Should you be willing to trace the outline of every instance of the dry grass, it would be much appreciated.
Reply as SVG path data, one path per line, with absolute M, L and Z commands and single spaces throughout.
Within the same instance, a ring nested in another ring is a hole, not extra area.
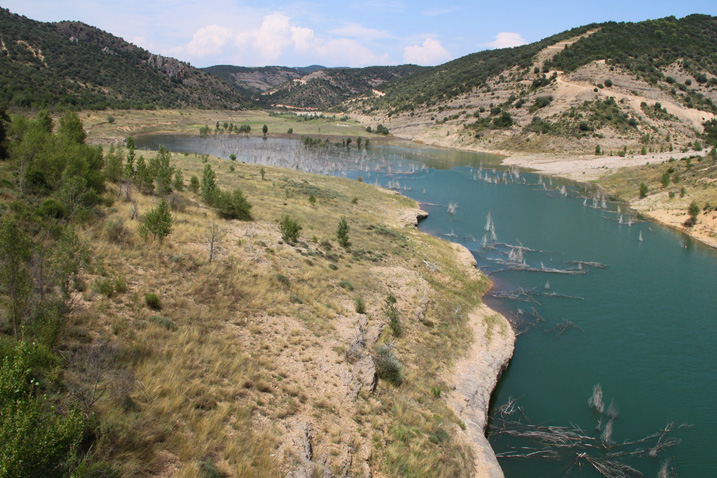
M 74 313 L 75 326 L 90 329 L 90 340 L 113 343 L 119 351 L 102 385 L 107 392 L 96 406 L 102 427 L 96 456 L 118 465 L 124 475 L 199 476 L 202 463 L 210 462 L 228 476 L 278 476 L 301 465 L 301 431 L 307 422 L 312 426 L 313 470 L 329 469 L 336 473 L 364 474 L 366 464 L 377 474 L 411 476 L 466 476 L 472 463 L 470 451 L 461 440 L 458 420 L 431 388 L 444 387 L 445 374 L 456 358 L 467 350 L 472 338 L 466 315 L 478 302 L 488 283 L 460 261 L 451 245 L 405 226 L 399 218 L 416 204 L 404 197 L 358 182 L 267 167 L 262 181 L 259 167 L 208 157 L 222 189 L 241 188 L 253 205 L 253 222 L 223 221 L 193 193 L 182 192 L 187 207 L 174 213 L 174 230 L 163 244 L 142 241 L 137 234 L 138 221 L 130 218 L 135 204 L 140 215 L 156 205 L 156 198 L 133 191 L 131 202 L 119 196 L 104 220 L 85 227 L 81 237 L 91 245 L 95 264 L 85 280 L 89 285 L 101 278 L 125 278 L 127 291 L 106 296 L 88 288 Z M 360 329 L 367 333 L 366 357 L 377 343 L 390 342 L 405 371 L 405 381 L 399 388 L 382 381 L 374 393 L 357 379 L 361 371 L 345 355 Z M 382 305 L 389 292 L 396 296 L 404 334 L 392 339 Z M 288 213 L 304 227 L 297 245 L 283 244 L 277 222 Z M 205 168 L 200 156 L 172 153 L 172 162 L 183 170 L 186 182 Z M 349 220 L 351 248 L 345 249 L 337 244 L 336 231 L 341 216 Z M 209 263 L 208 226 L 215 221 L 222 231 L 213 262 Z M 104 223 L 120 218 L 127 233 L 119 239 L 108 236 Z M 163 308 L 150 311 L 144 299 L 146 293 L 157 293 Z M 354 302 L 359 295 L 366 303 L 366 314 L 356 314 Z M 307 198 L 318 190 L 323 192 L 314 208 Z M 417 307 L 424 307 L 424 321 L 415 318 Z M 429 270 L 423 261 L 438 265 L 438 270 Z
M 302 135 L 326 135 L 340 137 L 367 136 L 366 129 L 354 120 L 341 121 L 340 114 L 335 117 L 328 115 L 323 119 L 318 118 L 308 121 L 300 121 L 294 116 L 270 116 L 268 112 L 260 110 L 239 111 L 219 110 L 187 110 L 135 110 L 91 111 L 81 112 L 81 118 L 88 132 L 88 141 L 94 143 L 107 143 L 124 141 L 127 136 L 151 133 L 160 133 L 199 134 L 199 129 L 204 126 L 209 126 L 212 135 L 214 134 L 216 122 L 220 122 L 220 128 L 223 132 L 223 122 L 232 123 L 238 126 L 244 124 L 251 125 L 251 136 L 261 136 L 264 123 L 269 127 L 269 136 L 286 135 L 289 129 L 293 129 L 293 136 L 298 138 Z M 111 115 L 115 122 L 109 123 L 107 119 Z

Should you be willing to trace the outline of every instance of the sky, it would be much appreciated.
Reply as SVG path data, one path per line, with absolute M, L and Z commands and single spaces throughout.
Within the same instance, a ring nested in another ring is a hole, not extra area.
M 693 13 L 717 15 L 717 0 L 597 0 L 592 2 L 556 0 L 459 1 L 357 0 L 255 1 L 225 0 L 1 0 L 2 7 L 35 20 L 44 21 L 76 20 L 100 28 L 155 53 L 176 58 L 198 67 L 217 65 L 258 66 L 276 65 L 297 67 L 311 65 L 359 67 L 378 65 L 414 64 L 432 66 L 482 50 L 515 46 L 536 41 L 568 29 L 595 22 L 614 21 L 640 21 L 673 15 L 680 18 Z

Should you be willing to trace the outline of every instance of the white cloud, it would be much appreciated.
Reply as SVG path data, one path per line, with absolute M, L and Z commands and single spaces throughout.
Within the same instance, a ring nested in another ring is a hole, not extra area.
M 215 54 L 223 49 L 231 40 L 233 36 L 233 31 L 229 28 L 216 25 L 209 25 L 206 27 L 201 28 L 195 32 L 192 39 L 186 47 L 187 52 L 194 57 L 202 57 Z
M 420 65 L 434 65 L 442 63 L 452 59 L 452 55 L 446 50 L 438 40 L 429 37 L 420 45 L 407 46 L 404 50 L 404 61 L 408 63 L 412 63 Z
M 194 63 L 210 64 L 214 61 L 229 62 L 239 65 L 253 66 L 266 65 L 296 65 L 305 62 L 350 66 L 354 67 L 389 63 L 388 54 L 379 55 L 356 38 L 345 38 L 351 35 L 381 37 L 387 33 L 355 25 L 350 25 L 333 33 L 342 33 L 343 38 L 332 38 L 320 37 L 310 28 L 296 25 L 290 17 L 282 13 L 272 13 L 262 17 L 258 27 L 236 31 L 231 28 L 217 25 L 209 25 L 196 30 L 191 41 L 182 47 L 173 49 L 167 53 L 188 58 Z
M 497 49 L 513 47 L 523 45 L 528 43 L 519 33 L 511 32 L 501 32 L 496 35 L 496 39 L 492 42 L 483 44 L 484 46 Z

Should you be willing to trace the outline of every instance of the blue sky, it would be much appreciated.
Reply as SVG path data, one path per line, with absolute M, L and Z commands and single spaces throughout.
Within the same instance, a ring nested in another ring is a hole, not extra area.
M 245 66 L 281 65 L 286 66 L 306 66 L 311 64 L 352 67 L 409 63 L 435 65 L 481 50 L 519 45 L 535 41 L 571 28 L 594 22 L 613 21 L 638 21 L 673 15 L 679 18 L 692 13 L 717 15 L 717 0 L 598 0 L 591 2 L 555 0 L 460 1 L 352 0 L 274 1 L 204 0 L 2 0 L 2 7 L 39 21 L 77 20 L 106 30 L 152 52 L 174 57 L 200 67 L 221 64 Z

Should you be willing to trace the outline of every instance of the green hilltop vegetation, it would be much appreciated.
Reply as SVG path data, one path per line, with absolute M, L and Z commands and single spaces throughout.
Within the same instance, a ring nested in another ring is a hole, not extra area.
M 597 26 L 592 24 L 561 33 L 531 44 L 518 47 L 484 51 L 471 54 L 435 67 L 426 68 L 415 74 L 377 87 L 386 95 L 368 102 L 372 109 L 387 109 L 392 112 L 409 111 L 418 106 L 430 106 L 434 104 L 485 86 L 488 79 L 514 67 L 525 69 L 530 67 L 536 54 L 549 45 L 581 34 Z
M 81 109 L 126 108 L 180 108 L 185 107 L 230 108 L 247 103 L 239 95 L 223 82 L 183 62 L 154 55 L 104 31 L 78 22 L 43 23 L 13 14 L 6 9 L 0 9 L 0 102 L 16 107 L 26 108 L 46 106 Z
M 701 83 L 717 84 L 717 19 L 711 16 L 695 14 L 679 19 L 672 17 L 635 23 L 596 23 L 569 30 L 528 45 L 511 48 L 478 52 L 388 83 L 376 88 L 387 93 L 383 97 L 368 101 L 364 109 L 370 111 L 380 109 L 395 113 L 411 110 L 420 106 L 430 106 L 487 86 L 487 80 L 512 70 L 511 79 L 517 80 L 528 76 L 536 55 L 547 46 L 593 30 L 597 32 L 580 39 L 543 65 L 542 72 L 558 69 L 570 72 L 596 60 L 606 60 L 610 65 L 622 67 L 651 83 L 666 81 L 675 85 L 662 70 L 677 61 Z M 699 103 L 703 98 L 697 97 L 684 101 Z M 544 85 L 536 80 L 532 86 L 536 88 Z M 715 111 L 714 106 L 707 104 L 708 110 Z
M 570 72 L 590 62 L 604 59 L 615 65 L 623 66 L 628 70 L 654 84 L 666 79 L 661 70 L 678 61 L 682 62 L 684 68 L 702 83 L 708 82 L 705 73 L 717 74 L 717 17 L 696 14 L 679 19 L 671 17 L 634 23 L 626 22 L 621 23 L 611 22 L 597 25 L 600 29 L 593 34 L 580 40 L 555 56 L 547 65 L 551 68 Z

